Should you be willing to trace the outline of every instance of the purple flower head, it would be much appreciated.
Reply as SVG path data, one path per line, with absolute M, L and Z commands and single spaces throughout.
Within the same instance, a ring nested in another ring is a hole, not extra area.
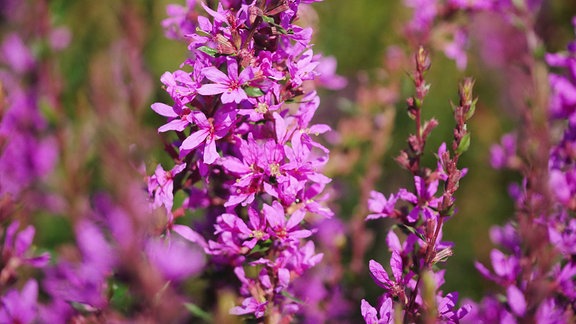
M 414 181 L 416 189 L 416 194 L 410 192 L 403 188 L 402 187 L 398 193 L 398 198 L 414 205 L 414 207 L 406 217 L 409 222 L 416 222 L 421 217 L 425 220 L 436 218 L 437 212 L 433 209 L 438 207 L 439 199 L 435 197 L 436 191 L 437 193 L 439 183 L 438 179 L 432 180 L 428 183 L 424 178 L 418 176 L 414 176 Z
M 550 243 L 561 253 L 567 257 L 576 254 L 576 219 L 570 218 L 567 213 L 561 213 L 555 220 L 548 223 L 548 232 Z
M 468 36 L 464 29 L 457 29 L 453 31 L 453 38 L 451 42 L 445 45 L 444 50 L 445 55 L 449 58 L 454 60 L 458 69 L 463 70 L 466 68 L 467 63 L 467 59 L 466 48 L 468 44 Z
M 0 323 L 20 323 L 25 324 L 30 323 L 34 323 L 37 317 L 38 309 L 37 301 L 38 295 L 38 283 L 34 280 L 29 280 L 24 286 L 20 292 L 13 289 L 9 290 L 0 300 L 1 303 L 0 308 Z
M 536 315 L 536 323 L 547 324 L 570 323 L 571 319 L 567 313 L 564 308 L 558 305 L 554 298 L 548 298 L 541 302 L 537 310 Z
M 368 206 L 369 210 L 372 214 L 368 215 L 365 220 L 368 220 L 389 217 L 395 217 L 395 205 L 398 198 L 392 193 L 387 200 L 382 193 L 375 191 L 371 191 L 370 198 L 368 202 Z
M 576 264 L 572 263 L 568 263 L 562 267 L 557 263 L 551 272 L 551 277 L 554 279 L 558 293 L 565 296 L 571 300 L 576 299 L 576 283 L 574 282 L 574 278 L 576 275 Z
M 191 116 L 199 130 L 192 133 L 180 144 L 181 156 L 185 156 L 191 151 L 203 145 L 203 162 L 207 164 L 213 164 L 219 157 L 216 147 L 216 141 L 226 136 L 234 123 L 236 118 L 235 110 L 222 108 L 216 112 L 215 117 L 207 118 L 205 114 L 199 111 L 193 112 Z
M 406 297 L 405 290 L 408 286 L 408 284 L 412 278 L 411 272 L 405 275 L 403 272 L 403 267 L 402 258 L 398 252 L 392 250 L 392 255 L 390 260 L 390 264 L 394 279 L 390 279 L 386 271 L 381 264 L 373 260 L 370 260 L 369 265 L 370 273 L 373 279 L 378 285 L 386 290 L 386 296 L 400 298 L 401 302 L 404 302 Z
M 347 85 L 347 80 L 343 77 L 336 74 L 336 70 L 337 62 L 335 58 L 331 56 L 322 57 L 318 60 L 319 62 L 316 70 L 318 74 L 316 81 L 319 85 L 330 90 L 339 90 L 343 88 Z
M 17 73 L 22 74 L 31 70 L 35 64 L 35 60 L 31 52 L 20 37 L 16 34 L 9 34 L 4 39 L 0 48 L 0 60 L 4 62 L 13 69 Z
M 100 229 L 92 222 L 85 219 L 76 224 L 76 238 L 79 249 L 82 254 L 82 262 L 74 264 L 66 261 L 60 261 L 54 268 L 49 268 L 46 272 L 46 278 L 43 282 L 45 289 L 53 298 L 81 304 L 90 309 L 104 309 L 108 303 L 106 296 L 107 284 L 107 280 L 117 262 L 117 256 L 113 248 L 106 240 Z
M 501 227 L 497 226 L 493 226 L 490 230 L 489 234 L 492 242 L 505 248 L 509 251 L 516 255 L 520 254 L 520 246 L 521 240 L 517 231 L 515 227 L 511 223 L 507 223 L 507 224 Z
M 507 167 L 513 167 L 517 158 L 516 153 L 516 143 L 517 139 L 515 134 L 507 134 L 502 137 L 500 145 L 495 145 L 491 147 L 490 152 L 490 162 L 492 167 L 496 169 L 501 169 Z
M 576 168 L 571 169 L 563 171 L 555 169 L 550 170 L 549 175 L 549 186 L 552 192 L 559 203 L 565 206 L 570 209 L 576 210 Z
M 1 271 L 6 273 L 16 271 L 18 266 L 22 264 L 27 264 L 36 267 L 44 267 L 49 262 L 50 256 L 47 252 L 37 256 L 31 256 L 31 251 L 30 250 L 35 233 L 35 228 L 31 225 L 28 226 L 23 230 L 17 233 L 20 223 L 15 221 L 6 229 L 5 238 L 2 250 L 2 263 L 7 266 Z
M 167 17 L 162 22 L 162 27 L 164 28 L 166 37 L 172 39 L 178 39 L 195 31 L 195 22 L 191 19 L 195 13 L 196 0 L 186 0 L 186 6 L 183 6 L 175 4 L 171 4 L 167 5 L 166 10 Z
M 500 285 L 507 287 L 508 286 L 516 281 L 520 273 L 520 260 L 515 256 L 507 256 L 497 249 L 493 249 L 490 254 L 493 270 L 494 268 L 494 275 L 484 266 L 480 263 L 476 262 L 475 265 L 478 271 L 486 278 L 492 280 Z
M 361 304 L 361 313 L 366 323 L 367 324 L 384 324 L 393 323 L 394 317 L 394 312 L 393 303 L 392 298 L 386 297 L 382 303 L 378 312 L 377 312 L 375 308 L 370 305 L 366 300 L 362 299 Z
M 164 85 L 168 94 L 173 98 L 178 107 L 181 107 L 191 102 L 197 96 L 197 90 L 200 86 L 199 79 L 200 73 L 195 69 L 200 69 L 203 67 L 201 59 L 194 63 L 194 72 L 191 74 L 181 70 L 178 70 L 173 73 L 166 72 L 162 75 L 160 80 Z M 156 111 L 160 114 L 167 117 L 177 117 L 175 116 L 169 116 L 158 111 Z M 178 113 L 182 120 L 185 116 L 184 114 Z
M 186 165 L 185 163 L 181 164 L 175 165 L 173 169 L 169 171 L 164 170 L 161 165 L 158 165 L 154 174 L 148 178 L 148 192 L 150 197 L 153 198 L 152 208 L 157 208 L 163 204 L 170 215 L 172 209 L 174 196 L 173 193 L 173 181 L 174 177 L 185 169 Z
M 469 314 L 465 318 L 463 322 L 468 323 L 517 323 L 515 317 L 510 313 L 505 304 L 501 303 L 498 299 L 494 297 L 488 296 L 482 300 L 481 304 L 477 304 L 471 303 L 471 309 Z
M 413 9 L 413 15 L 411 20 L 408 25 L 408 30 L 412 32 L 421 33 L 427 33 L 431 27 L 434 20 L 438 14 L 437 10 L 438 5 L 436 0 L 404 0 L 404 4 L 408 7 Z
M 214 67 L 208 67 L 202 70 L 204 76 L 213 83 L 203 85 L 197 90 L 200 95 L 208 96 L 222 94 L 221 99 L 222 103 L 230 103 L 232 102 L 239 103 L 244 100 L 249 98 L 243 88 L 253 77 L 252 69 L 248 67 L 242 70 L 242 72 L 238 75 L 238 65 L 235 59 L 228 59 L 227 64 L 228 74 L 225 74 L 216 68 Z
M 515 285 L 511 285 L 506 288 L 506 293 L 508 304 L 513 312 L 515 314 L 520 317 L 524 316 L 526 309 L 526 300 L 522 291 Z
M 304 218 L 305 214 L 302 210 L 298 210 L 293 213 L 290 218 L 286 219 L 284 209 L 281 204 L 276 201 L 274 201 L 272 205 L 264 205 L 263 210 L 264 214 L 269 225 L 269 231 L 270 235 L 281 240 L 295 240 L 308 237 L 313 233 L 308 230 L 301 230 L 299 225 Z
M 261 318 L 264 316 L 268 302 L 264 300 L 260 302 L 253 297 L 248 297 L 243 301 L 241 306 L 235 306 L 230 310 L 230 314 L 238 315 L 253 314 L 257 318 Z
M 146 253 L 150 261 L 160 272 L 166 280 L 175 281 L 179 281 L 198 274 L 203 268 L 205 264 L 205 255 L 199 246 L 190 244 L 181 239 L 176 236 L 174 236 L 169 239 L 150 239 L 146 245 Z
M 445 297 L 437 296 L 438 309 L 439 315 L 443 322 L 450 323 L 459 323 L 461 319 L 465 317 L 471 310 L 472 306 L 468 304 L 464 304 L 461 308 L 455 308 L 458 300 L 458 293 L 455 292 L 447 294 Z

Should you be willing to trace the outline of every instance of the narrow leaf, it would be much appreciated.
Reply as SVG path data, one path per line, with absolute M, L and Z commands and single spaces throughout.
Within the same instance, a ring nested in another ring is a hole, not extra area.
M 469 149 L 470 143 L 470 133 L 466 133 L 462 139 L 461 140 L 456 151 L 456 154 L 459 155 L 463 154 L 465 152 Z
M 202 46 L 196 49 L 198 49 L 199 50 L 213 57 L 214 57 L 219 53 L 217 49 L 214 49 L 207 46 Z
M 248 96 L 253 97 L 259 97 L 265 94 L 264 93 L 261 89 L 260 89 L 256 87 L 245 87 L 244 90 Z
M 184 303 L 185 306 L 188 311 L 195 316 L 202 319 L 207 322 L 213 322 L 213 319 L 211 315 L 207 312 L 203 310 L 199 307 L 196 305 L 192 303 Z

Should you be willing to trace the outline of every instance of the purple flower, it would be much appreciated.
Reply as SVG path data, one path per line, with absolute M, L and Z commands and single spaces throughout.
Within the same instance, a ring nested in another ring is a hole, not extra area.
M 501 169 L 507 167 L 513 167 L 517 158 L 516 153 L 516 134 L 507 134 L 502 137 L 501 141 L 501 145 L 493 145 L 490 150 L 490 162 L 492 167 L 496 169 Z
M 373 279 L 378 285 L 386 290 L 386 296 L 399 297 L 402 302 L 404 302 L 405 294 L 404 290 L 412 277 L 411 273 L 405 276 L 403 273 L 403 267 L 401 255 L 396 251 L 392 251 L 392 256 L 390 262 L 391 269 L 395 280 L 390 279 L 387 272 L 384 269 L 381 264 L 373 260 L 370 260 L 369 265 L 370 273 Z
M 204 145 L 203 158 L 203 162 L 207 164 L 212 164 L 220 157 L 216 149 L 216 140 L 220 139 L 227 135 L 236 118 L 235 110 L 227 109 L 219 109 L 213 118 L 207 118 L 205 114 L 199 111 L 193 112 L 191 118 L 194 120 L 198 130 L 190 134 L 180 145 L 181 155 L 185 155 L 189 152 L 202 145 Z
M 264 316 L 268 302 L 264 300 L 262 301 L 258 301 L 252 297 L 248 297 L 243 301 L 241 306 L 235 306 L 230 310 L 230 314 L 239 315 L 250 314 L 254 314 L 255 318 L 260 318 Z
M 150 197 L 153 198 L 152 208 L 157 208 L 163 204 L 170 215 L 172 209 L 174 196 L 173 193 L 173 181 L 174 177 L 185 169 L 186 165 L 185 163 L 181 164 L 175 165 L 173 169 L 169 171 L 164 170 L 161 165 L 157 165 L 154 175 L 150 176 L 148 180 L 148 192 Z
M 433 180 L 428 184 L 424 178 L 418 176 L 414 176 L 414 181 L 416 189 L 416 195 L 403 188 L 398 192 L 398 198 L 411 203 L 415 206 L 414 207 L 407 216 L 407 220 L 411 222 L 415 222 L 420 219 L 421 215 L 424 220 L 436 218 L 437 212 L 433 209 L 438 207 L 440 199 L 435 197 L 438 188 L 439 182 L 438 180 Z
M 438 310 L 441 319 L 447 323 L 457 323 L 469 313 L 472 307 L 472 306 L 468 304 L 464 304 L 461 308 L 456 309 L 456 305 L 458 300 L 458 292 L 450 293 L 445 296 L 446 297 L 437 296 L 438 301 Z
M 1 299 L 0 312 L 0 323 L 20 323 L 24 324 L 28 323 L 32 323 L 36 320 L 38 309 L 37 303 L 38 293 L 38 283 L 34 280 L 29 280 L 24 286 L 20 292 L 13 289 L 9 290 Z
M 263 205 L 263 212 L 270 226 L 269 231 L 270 235 L 282 240 L 294 240 L 309 237 L 313 233 L 308 230 L 300 230 L 299 227 L 300 222 L 304 219 L 305 212 L 301 210 L 298 210 L 293 213 L 287 221 L 284 210 L 284 209 L 280 203 L 275 200 L 272 205 Z
M 394 319 L 394 313 L 393 302 L 391 298 L 388 297 L 384 299 L 381 305 L 378 314 L 375 308 L 370 305 L 366 300 L 362 299 L 361 304 L 361 313 L 365 320 L 366 324 L 385 324 L 392 323 Z
M 78 263 L 72 263 L 65 261 L 60 261 L 54 268 L 49 268 L 46 272 L 46 278 L 42 283 L 48 293 L 54 298 L 70 302 L 82 304 L 87 308 L 93 310 L 106 308 L 108 302 L 106 297 L 107 281 L 108 277 L 111 273 L 114 266 L 117 262 L 117 256 L 114 249 L 106 240 L 100 229 L 90 221 L 84 219 L 76 225 L 76 237 L 79 248 L 82 254 L 82 262 Z
M 377 218 L 394 217 L 395 215 L 395 205 L 398 198 L 392 193 L 387 200 L 382 193 L 375 191 L 371 191 L 370 196 L 368 203 L 368 207 L 371 214 L 366 217 L 366 220 L 379 219 Z
M 20 225 L 19 221 L 15 221 L 6 229 L 5 238 L 2 250 L 2 263 L 6 266 L 2 270 L 2 276 L 9 276 L 15 273 L 20 264 L 27 264 L 36 267 L 44 267 L 49 261 L 50 255 L 46 252 L 38 256 L 31 256 L 30 250 L 35 233 L 35 229 L 31 224 L 17 234 Z
M 183 6 L 175 4 L 171 4 L 167 5 L 166 10 L 168 17 L 162 21 L 162 27 L 164 28 L 166 37 L 173 39 L 177 39 L 194 32 L 195 26 L 194 22 L 190 18 L 194 11 L 196 4 L 196 0 L 186 0 L 186 6 Z
M 466 46 L 468 45 L 468 36 L 464 30 L 460 29 L 456 29 L 453 33 L 453 39 L 451 43 L 446 44 L 443 50 L 446 56 L 451 59 L 455 60 L 458 69 L 463 70 L 466 68 L 467 62 Z
M 202 70 L 205 77 L 215 83 L 202 85 L 198 90 L 199 94 L 207 96 L 219 94 L 222 94 L 221 99 L 222 103 L 230 103 L 232 102 L 239 103 L 243 100 L 248 99 L 246 92 L 242 88 L 245 84 L 253 78 L 252 71 L 250 68 L 244 68 L 240 74 L 238 74 L 238 65 L 234 59 L 228 59 L 227 64 L 228 74 L 225 74 L 215 67 L 208 67 Z
M 494 275 L 484 266 L 480 263 L 476 261 L 475 265 L 478 271 L 487 278 L 503 286 L 507 286 L 515 282 L 520 272 L 520 262 L 516 256 L 507 256 L 497 249 L 493 249 L 490 254 L 493 270 L 494 268 Z
M 10 34 L 5 36 L 4 40 L 0 48 L 0 58 L 5 62 L 13 69 L 18 73 L 22 74 L 27 72 L 33 68 L 35 64 L 35 60 L 32 54 L 19 35 L 15 34 Z
M 334 57 L 329 56 L 325 57 L 321 57 L 319 60 L 319 63 L 316 69 L 316 71 L 318 74 L 317 82 L 323 87 L 332 90 L 339 90 L 345 87 L 347 83 L 347 79 L 343 77 L 336 74 L 337 61 Z
M 146 253 L 150 261 L 160 272 L 166 280 L 173 281 L 179 281 L 188 278 L 197 274 L 202 270 L 205 264 L 205 256 L 202 250 L 196 245 L 192 245 L 176 237 L 168 239 L 150 239 L 146 245 Z
M 508 304 L 512 310 L 516 315 L 520 317 L 524 316 L 526 309 L 526 300 L 523 293 L 519 288 L 514 285 L 510 285 L 506 290 L 507 300 L 508 300 Z

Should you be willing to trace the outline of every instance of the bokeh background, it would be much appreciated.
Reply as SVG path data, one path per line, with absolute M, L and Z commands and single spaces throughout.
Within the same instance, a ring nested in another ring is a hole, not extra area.
M 161 22 L 166 16 L 165 6 L 177 0 L 103 0 L 99 1 L 35 0 L 38 12 L 18 13 L 38 26 L 38 19 L 44 19 L 46 24 L 68 27 L 71 33 L 70 45 L 61 52 L 49 57 L 46 73 L 53 76 L 59 91 L 59 109 L 47 102 L 42 110 L 65 149 L 60 157 L 61 162 L 44 190 L 62 190 L 66 201 L 88 200 L 93 193 L 103 189 L 121 195 L 117 179 L 130 176 L 133 181 L 144 181 L 144 173 L 151 174 L 156 164 L 170 161 L 163 151 L 163 139 L 155 130 L 164 121 L 149 108 L 153 102 L 170 102 L 159 81 L 163 72 L 176 70 L 187 56 L 186 44 L 164 38 Z M 406 114 L 404 101 L 413 91 L 408 74 L 411 68 L 409 55 L 415 50 L 416 43 L 406 41 L 403 30 L 412 13 L 401 1 L 363 0 L 327 0 L 313 5 L 316 12 L 302 18 L 316 28 L 315 51 L 337 58 L 339 74 L 347 78 L 347 87 L 337 91 L 324 90 L 320 95 L 323 101 L 316 120 L 330 124 L 337 132 L 328 135 L 326 140 L 333 153 L 327 172 L 334 178 L 331 206 L 344 222 L 367 228 L 360 230 L 351 226 L 342 242 L 345 268 L 352 269 L 344 278 L 344 284 L 357 287 L 354 298 L 375 300 L 380 291 L 371 281 L 366 265 L 369 258 L 384 263 L 388 257 L 384 239 L 390 223 L 382 220 L 364 223 L 360 215 L 366 215 L 366 190 L 373 187 L 387 195 L 410 183 L 408 176 L 394 161 L 413 126 Z M 442 141 L 451 141 L 453 123 L 449 101 L 457 101 L 457 85 L 466 75 L 476 79 L 477 112 L 470 124 L 473 144 L 460 163 L 469 169 L 457 194 L 457 214 L 445 226 L 444 239 L 455 242 L 454 256 L 447 262 L 445 291 L 459 291 L 461 296 L 477 300 L 493 287 L 480 277 L 474 267 L 474 261 L 487 262 L 491 245 L 488 235 L 491 226 L 503 223 L 514 215 L 514 206 L 507 193 L 509 183 L 520 180 L 517 174 L 493 170 L 489 162 L 489 148 L 518 123 L 518 103 L 533 81 L 524 79 L 512 70 L 516 61 L 526 54 L 522 36 L 515 36 L 516 29 L 491 17 L 479 15 L 474 17 L 455 17 L 456 21 L 470 26 L 468 66 L 462 71 L 436 47 L 430 44 L 433 63 L 427 79 L 433 85 L 424 106 L 424 116 L 437 118 L 440 122 L 429 143 L 427 164 L 432 168 L 435 164 L 433 153 Z M 535 23 L 542 43 L 542 53 L 562 50 L 573 37 L 571 17 L 576 14 L 576 1 L 545 1 Z M 71 217 L 41 209 L 30 216 L 32 223 L 38 224 L 37 245 L 55 249 L 73 240 Z M 364 264 L 354 264 L 354 244 L 366 241 Z M 510 42 L 489 47 L 485 39 L 501 34 L 510 34 Z M 0 24 L 0 35 L 4 36 L 21 27 L 5 19 Z M 124 163 L 142 172 L 127 172 Z M 18 30 L 27 34 L 35 31 Z

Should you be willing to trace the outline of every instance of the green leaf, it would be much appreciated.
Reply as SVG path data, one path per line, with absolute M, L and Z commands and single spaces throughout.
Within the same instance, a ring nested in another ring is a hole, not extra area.
M 245 87 L 244 90 L 248 96 L 253 97 L 259 97 L 264 95 L 264 92 L 260 89 L 256 87 Z
M 214 57 L 219 53 L 218 50 L 211 48 L 207 46 L 202 46 L 196 49 L 198 49 L 199 50 L 213 57 Z
M 196 305 L 192 303 L 184 303 L 185 306 L 188 311 L 195 316 L 202 319 L 207 322 L 213 322 L 212 316 L 207 312 L 202 309 Z
M 415 228 L 408 226 L 404 224 L 397 224 L 397 225 L 405 234 L 409 234 L 411 233 L 419 237 L 421 240 L 426 241 L 426 239 L 423 234 L 420 233 L 415 230 Z
M 469 110 L 466 114 L 465 118 L 468 120 L 474 115 L 476 108 L 476 104 L 478 100 L 479 99 L 474 99 L 472 103 Z
M 124 284 L 116 282 L 109 283 L 111 297 L 110 302 L 114 307 L 114 308 L 122 311 L 123 312 L 127 312 L 132 305 L 134 301 L 130 293 L 128 286 Z
M 270 24 L 274 24 L 275 25 L 274 19 L 272 17 L 266 16 L 262 16 L 262 18 L 264 21 L 265 22 Z
M 457 148 L 456 153 L 458 155 L 460 155 L 467 151 L 469 148 L 471 139 L 470 138 L 470 133 L 466 133 L 462 139 L 461 140 Z
M 288 298 L 298 303 L 303 304 L 305 303 L 300 299 L 292 295 L 288 292 L 284 290 L 282 290 L 281 293 L 284 297 Z

